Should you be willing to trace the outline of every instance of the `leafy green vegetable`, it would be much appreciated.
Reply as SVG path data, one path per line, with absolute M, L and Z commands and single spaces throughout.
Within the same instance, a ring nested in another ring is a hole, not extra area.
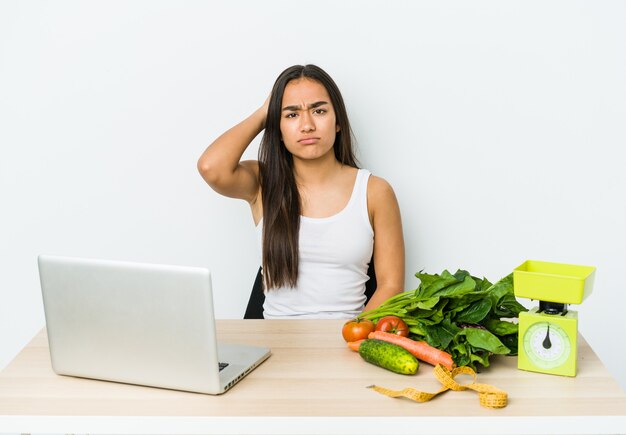
M 455 316 L 455 322 L 472 323 L 478 323 L 484 319 L 488 315 L 491 310 L 492 306 L 492 302 L 489 298 L 485 298 L 474 302 Z
M 455 363 L 459 366 L 468 365 L 475 369 L 477 363 L 485 367 L 490 365 L 489 357 L 494 354 L 517 355 L 518 324 L 502 319 L 518 317 L 519 313 L 527 309 L 515 299 L 513 288 L 513 275 L 511 274 L 492 284 L 485 278 L 472 277 L 466 270 L 458 270 L 454 275 L 445 269 L 441 274 L 415 273 L 420 282 L 419 287 L 413 291 L 405 292 L 390 298 L 374 310 L 362 313 L 360 317 L 375 321 L 387 315 L 394 315 L 402 318 L 409 327 L 411 337 L 428 343 L 451 354 Z
M 476 348 L 486 350 L 494 354 L 507 354 L 511 351 L 505 346 L 502 343 L 496 336 L 487 330 L 478 328 L 466 328 L 459 332 L 459 334 L 465 335 L 469 344 Z
M 426 341 L 433 346 L 441 348 L 446 348 L 457 335 L 462 330 L 448 319 L 445 319 L 437 325 L 429 326 L 424 326 Z
M 517 334 L 518 330 L 517 325 L 511 322 L 503 321 L 498 319 L 492 318 L 486 320 L 483 324 L 489 331 L 499 336 L 502 336 L 512 334 Z

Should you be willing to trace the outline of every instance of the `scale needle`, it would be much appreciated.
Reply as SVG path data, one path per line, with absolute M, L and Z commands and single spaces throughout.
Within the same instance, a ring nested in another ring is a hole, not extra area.
M 545 338 L 542 344 L 545 349 L 550 349 L 551 347 L 551 342 L 549 334 L 550 334 L 550 324 L 547 325 L 547 330 Z

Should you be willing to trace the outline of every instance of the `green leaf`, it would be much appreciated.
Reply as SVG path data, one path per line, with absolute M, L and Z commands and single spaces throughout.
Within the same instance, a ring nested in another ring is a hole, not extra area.
M 457 326 L 453 324 L 447 319 L 438 324 L 433 326 L 424 326 L 424 330 L 426 333 L 426 339 L 429 344 L 440 349 L 446 349 L 455 336 L 461 329 Z
M 477 351 L 470 354 L 470 360 L 472 363 L 477 362 L 481 364 L 481 365 L 485 367 L 489 367 L 490 364 L 489 359 L 489 353 L 485 351 Z
M 446 270 L 444 270 L 441 275 L 434 279 L 432 275 L 416 274 L 416 275 L 422 282 L 418 288 L 418 299 L 426 299 L 433 296 L 442 289 L 458 282 L 456 277 Z
M 492 300 L 493 306 L 497 307 L 502 298 L 508 295 L 514 295 L 513 282 L 513 275 L 512 273 L 501 279 L 487 289 L 487 292 Z
M 452 314 L 457 313 L 465 309 L 475 302 L 480 300 L 485 299 L 485 294 L 481 293 L 470 293 L 459 297 L 461 298 L 449 299 L 448 302 L 447 311 Z
M 518 333 L 519 325 L 512 322 L 504 321 L 494 318 L 490 318 L 481 323 L 491 332 L 499 336 L 501 336 Z
M 471 347 L 466 343 L 457 343 L 447 350 L 452 356 L 454 363 L 458 366 L 465 366 L 471 363 L 470 358 L 471 351 L 467 348 Z
M 442 311 L 443 310 L 431 310 L 431 312 L 429 316 L 420 319 L 424 325 L 434 325 L 438 324 L 444 319 L 444 315 Z
M 501 298 L 497 305 L 494 306 L 494 313 L 500 317 L 513 318 L 518 317 L 520 312 L 528 310 L 518 302 L 513 294 L 508 294 Z
M 410 325 L 409 328 L 410 335 L 413 337 L 416 336 L 420 337 L 420 339 L 424 340 L 426 336 L 426 331 L 425 331 L 423 326 L 419 325 Z
M 469 343 L 474 347 L 486 350 L 495 354 L 510 354 L 510 349 L 505 346 L 495 335 L 485 329 L 473 328 L 466 328 L 458 333 L 466 336 Z
M 438 274 L 430 274 L 424 273 L 421 271 L 415 274 L 416 277 L 420 280 L 420 284 L 418 288 L 418 290 L 422 289 L 422 290 L 428 287 L 438 280 L 441 280 L 441 276 Z
M 480 300 L 473 303 L 461 312 L 455 317 L 455 321 L 461 323 L 471 323 L 475 324 L 481 322 L 489 313 L 492 307 L 492 301 L 488 298 L 484 298 Z
M 476 287 L 477 291 L 482 292 L 484 292 L 488 290 L 492 285 L 492 284 L 488 279 L 484 277 L 481 279 L 474 277 L 473 278 L 476 282 Z
M 426 310 L 432 309 L 439 301 L 441 299 L 438 297 L 433 297 L 428 299 L 421 301 L 416 304 L 418 308 Z
M 464 279 L 460 282 L 441 289 L 436 294 L 437 296 L 442 297 L 457 298 L 472 292 L 476 289 L 476 282 L 467 274 Z
M 470 273 L 468 271 L 460 269 L 459 268 L 455 274 L 454 273 L 455 278 L 459 281 L 464 281 L 466 277 L 471 277 Z
M 500 339 L 504 345 L 510 349 L 510 353 L 507 355 L 513 356 L 518 355 L 518 334 L 509 334 L 511 335 L 507 335 L 500 337 Z

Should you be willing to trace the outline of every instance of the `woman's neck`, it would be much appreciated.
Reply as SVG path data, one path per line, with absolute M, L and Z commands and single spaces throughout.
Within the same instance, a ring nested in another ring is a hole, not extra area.
M 329 153 L 329 158 L 310 160 L 306 160 L 294 159 L 294 173 L 297 184 L 302 186 L 323 184 L 331 180 L 340 173 L 343 166 L 335 157 L 333 153 Z

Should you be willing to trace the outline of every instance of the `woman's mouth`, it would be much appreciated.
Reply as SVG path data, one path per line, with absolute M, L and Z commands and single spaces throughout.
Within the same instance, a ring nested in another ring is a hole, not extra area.
M 297 141 L 301 144 L 307 145 L 309 144 L 313 144 L 320 140 L 316 137 L 310 137 L 308 138 L 303 138 Z

